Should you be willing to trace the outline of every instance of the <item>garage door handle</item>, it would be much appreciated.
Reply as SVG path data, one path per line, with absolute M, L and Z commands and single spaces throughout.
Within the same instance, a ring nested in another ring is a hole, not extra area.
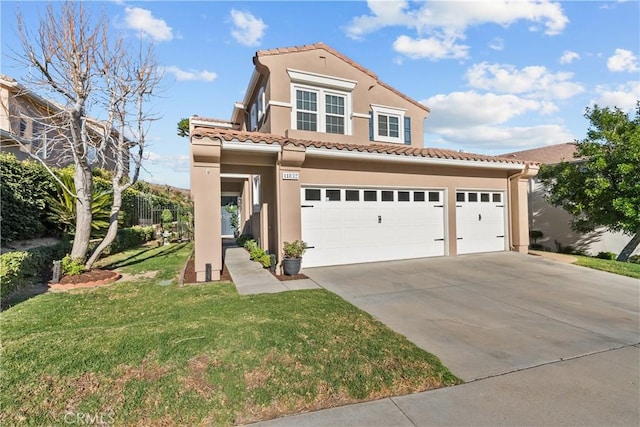
M 502 235 L 498 235 L 498 236 L 495 237 L 497 238 L 503 238 L 506 236 Z
M 443 205 L 434 205 L 434 207 L 439 208 L 441 208 L 445 206 Z
M 311 249 L 315 248 L 315 246 L 307 246 L 306 249 Z
M 443 241 L 446 239 L 442 238 L 436 238 L 438 239 L 434 239 L 434 241 Z
M 305 208 L 314 207 L 314 205 L 301 205 L 301 208 Z
M 457 240 L 463 240 L 463 238 L 459 237 L 458 236 Z

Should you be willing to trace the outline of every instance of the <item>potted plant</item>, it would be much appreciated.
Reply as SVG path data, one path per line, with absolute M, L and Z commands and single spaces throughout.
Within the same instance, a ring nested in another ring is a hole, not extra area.
M 307 243 L 301 240 L 297 240 L 292 242 L 284 242 L 284 255 L 282 263 L 285 275 L 295 275 L 299 273 L 301 266 L 302 256 L 307 248 Z

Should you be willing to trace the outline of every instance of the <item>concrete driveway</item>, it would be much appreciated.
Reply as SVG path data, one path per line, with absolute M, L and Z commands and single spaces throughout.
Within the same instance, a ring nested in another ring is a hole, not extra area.
M 452 372 L 467 382 L 560 361 L 635 345 L 640 342 L 640 281 L 529 255 L 508 252 L 306 269 L 305 273 L 320 285 L 366 311 L 422 348 L 437 355 Z
M 421 347 L 435 354 L 457 375 L 468 382 L 458 386 L 296 415 L 259 423 L 260 427 L 392 426 L 492 426 L 500 425 L 573 426 L 639 426 L 640 422 L 640 281 L 532 256 L 513 253 L 497 253 L 466 256 L 308 269 L 304 272 L 319 284 L 368 312 Z

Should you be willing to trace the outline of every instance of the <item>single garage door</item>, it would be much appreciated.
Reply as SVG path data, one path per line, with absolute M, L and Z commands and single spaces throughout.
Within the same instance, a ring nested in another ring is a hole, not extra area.
M 444 226 L 444 192 L 440 190 L 373 189 L 302 187 L 302 238 L 310 246 L 303 258 L 303 267 L 310 267 L 438 256 L 445 255 Z
M 504 192 L 476 191 L 457 191 L 456 196 L 456 213 L 457 253 L 461 254 L 500 251 L 506 250 L 506 237 Z

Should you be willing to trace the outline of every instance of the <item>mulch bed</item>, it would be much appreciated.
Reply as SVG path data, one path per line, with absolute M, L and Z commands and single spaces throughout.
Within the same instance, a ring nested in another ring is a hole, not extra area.
M 301 274 L 291 275 L 279 275 L 273 274 L 278 280 L 282 281 L 299 280 L 304 279 L 308 279 L 308 276 L 305 275 L 300 273 Z
M 196 280 L 195 266 L 195 262 L 194 257 L 191 257 L 187 263 L 185 269 L 183 279 L 183 284 L 199 283 Z M 233 282 L 227 268 L 223 263 L 223 269 L 221 273 L 220 281 Z
M 121 276 L 118 272 L 109 270 L 91 269 L 93 270 L 86 271 L 78 275 L 67 275 L 62 278 L 59 283 L 53 284 L 49 284 L 49 289 L 60 290 L 66 290 L 80 288 L 86 288 L 104 285 L 112 283 L 118 280 Z

